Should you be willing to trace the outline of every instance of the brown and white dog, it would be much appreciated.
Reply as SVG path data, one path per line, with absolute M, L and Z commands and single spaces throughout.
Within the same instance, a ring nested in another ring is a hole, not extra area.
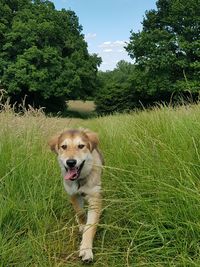
M 99 140 L 97 134 L 88 130 L 69 129 L 54 137 L 49 142 L 50 147 L 58 156 L 58 160 L 61 170 L 63 176 L 64 186 L 65 189 L 71 198 L 71 202 L 76 212 L 79 229 L 82 233 L 82 238 L 79 255 L 83 261 L 93 261 L 93 254 L 92 250 L 94 237 L 101 212 L 102 199 L 101 194 L 101 178 L 103 159 L 98 147 Z M 85 213 L 83 208 L 84 200 L 86 200 L 88 204 L 88 209 L 87 218 L 85 218 Z

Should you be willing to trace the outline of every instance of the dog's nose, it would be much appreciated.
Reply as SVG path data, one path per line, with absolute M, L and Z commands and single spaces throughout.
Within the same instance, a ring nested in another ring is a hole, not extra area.
M 77 161 L 74 159 L 70 159 L 66 161 L 67 166 L 71 168 L 72 168 L 76 165 Z

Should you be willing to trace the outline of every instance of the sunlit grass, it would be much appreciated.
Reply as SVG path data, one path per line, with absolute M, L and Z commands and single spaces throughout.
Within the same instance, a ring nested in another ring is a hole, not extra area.
M 84 101 L 78 100 L 74 101 L 72 100 L 67 102 L 68 108 L 69 111 L 86 112 L 86 113 L 89 112 L 93 112 L 95 110 L 95 106 L 94 101 Z
M 200 266 L 200 192 L 200 105 L 189 106 L 175 109 L 164 107 L 137 113 L 110 116 L 87 120 L 55 118 L 48 118 L 39 111 L 28 111 L 23 116 L 14 114 L 8 107 L 0 115 L 0 186 L 1 190 L 0 199 L 1 244 L 0 259 L 1 266 L 83 266 L 78 259 L 78 246 L 80 239 L 75 221 L 74 214 L 62 185 L 62 180 L 55 156 L 49 150 L 47 143 L 48 138 L 52 135 L 67 127 L 87 127 L 99 133 L 101 142 L 101 148 L 105 157 L 105 165 L 103 177 L 104 201 L 104 209 L 95 242 L 95 267 L 107 266 Z

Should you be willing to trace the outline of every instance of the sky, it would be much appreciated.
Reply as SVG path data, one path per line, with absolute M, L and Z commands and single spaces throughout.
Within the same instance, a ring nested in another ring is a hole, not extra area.
M 117 62 L 124 60 L 131 62 L 133 62 L 128 55 L 124 47 L 129 40 L 131 34 L 131 30 L 136 33 L 142 29 L 142 22 L 146 10 L 155 9 L 156 7 L 156 0 L 51 0 L 53 1 L 57 10 L 64 8 L 74 10 L 79 19 L 79 24 L 81 24 L 83 28 L 82 34 L 83 33 L 88 44 L 88 50 L 90 54 L 97 53 L 102 59 L 102 63 L 99 69 L 104 71 L 109 70 L 113 70 L 116 66 Z

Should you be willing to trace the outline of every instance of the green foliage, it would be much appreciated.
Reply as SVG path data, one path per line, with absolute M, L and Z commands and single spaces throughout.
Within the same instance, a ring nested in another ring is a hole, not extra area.
M 107 113 L 111 113 L 117 111 L 128 111 L 131 107 L 133 108 L 136 103 L 134 101 L 134 97 L 136 93 L 132 84 L 132 76 L 131 76 L 134 71 L 135 67 L 130 63 L 126 62 L 122 60 L 118 63 L 116 68 L 112 71 L 103 72 L 99 72 L 99 90 L 97 93 L 95 100 L 96 108 L 97 112 L 102 114 Z
M 111 113 L 115 111 L 125 111 L 143 106 L 147 107 L 153 105 L 157 102 L 179 102 L 182 98 L 187 101 L 192 100 L 196 101 L 199 95 L 200 87 L 200 0 L 182 0 L 157 0 L 157 10 L 153 10 L 147 11 L 143 23 L 143 27 L 142 31 L 137 33 L 131 32 L 130 40 L 126 48 L 127 52 L 135 62 L 133 66 L 125 62 L 121 62 L 114 71 L 99 74 L 101 81 L 96 99 L 97 111 L 101 113 Z
M 16 0 L 14 1 L 1 1 L 0 6 L 0 79 L 3 86 L 7 91 L 11 97 L 12 102 L 19 101 L 27 94 L 27 101 L 35 106 L 39 106 L 43 105 L 52 110 L 48 102 L 53 106 L 52 100 L 61 101 L 59 105 L 55 109 L 60 109 L 67 99 L 85 98 L 93 94 L 95 90 L 97 67 L 100 63 L 100 59 L 95 55 L 89 55 L 87 49 L 87 45 L 81 32 L 82 28 L 79 24 L 78 19 L 74 12 L 69 10 L 67 11 L 63 9 L 60 11 L 56 11 L 52 2 L 39 0 L 35 1 L 25 0 Z
M 131 57 L 136 60 L 136 69 L 141 72 L 141 77 L 144 76 L 145 82 L 145 86 L 142 78 L 138 80 L 138 86 L 142 87 L 146 87 L 145 91 L 150 95 L 154 95 L 155 99 L 162 100 L 162 95 L 166 95 L 168 99 L 172 93 L 183 93 L 187 91 L 194 95 L 197 95 L 200 89 L 200 81 L 199 77 L 200 73 L 200 42 L 199 38 L 200 30 L 200 0 L 193 0 L 189 1 L 185 0 L 181 1 L 177 0 L 157 0 L 157 10 L 151 10 L 146 12 L 146 16 L 143 21 L 143 30 L 138 33 L 131 33 L 130 41 L 126 49 Z

